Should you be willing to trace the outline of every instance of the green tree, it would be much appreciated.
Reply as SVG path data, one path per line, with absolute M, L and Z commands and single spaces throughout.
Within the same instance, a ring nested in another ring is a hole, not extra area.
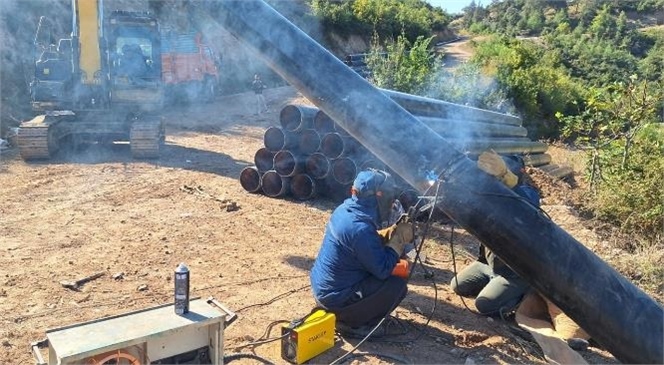
M 615 19 L 610 13 L 609 7 L 605 5 L 598 13 L 593 19 L 590 25 L 589 30 L 594 37 L 603 40 L 610 39 L 614 39 L 617 29 Z
M 603 179 L 602 174 L 601 153 L 615 141 L 621 141 L 622 150 L 620 168 L 624 169 L 629 166 L 630 151 L 635 137 L 644 126 L 656 120 L 656 111 L 662 101 L 661 92 L 657 92 L 646 82 L 639 82 L 634 74 L 628 83 L 618 82 L 603 88 L 590 88 L 581 112 L 576 115 L 565 115 L 557 112 L 557 116 L 563 124 L 563 137 L 572 137 L 586 146 L 592 151 L 589 167 L 589 181 L 592 187 L 596 187 Z
M 628 30 L 629 30 L 627 22 L 627 18 L 625 12 L 621 11 L 615 23 L 615 33 L 614 38 L 617 39 L 621 39 L 625 38 L 628 34 Z
M 649 50 L 644 58 L 640 60 L 638 65 L 640 73 L 648 80 L 653 81 L 659 81 L 660 83 L 664 83 L 664 32 L 657 36 L 653 47 Z
M 560 54 L 556 52 L 546 52 L 545 48 L 533 42 L 499 37 L 494 37 L 478 44 L 475 54 L 470 62 L 479 64 L 487 74 L 495 78 L 508 97 L 513 99 L 515 106 L 524 114 L 524 124 L 537 132 L 538 136 L 557 137 L 559 133 L 555 118 L 555 112 L 572 113 L 575 109 L 574 102 L 580 98 L 580 87 L 560 65 Z
M 393 42 L 388 42 L 384 47 L 380 45 L 379 38 L 376 34 L 372 42 L 372 48 L 367 60 L 367 64 L 372 71 L 371 81 L 379 87 L 415 94 L 421 94 L 426 90 L 432 77 L 437 71 L 440 64 L 440 57 L 429 51 L 429 45 L 433 38 L 418 37 L 412 45 L 403 33 Z

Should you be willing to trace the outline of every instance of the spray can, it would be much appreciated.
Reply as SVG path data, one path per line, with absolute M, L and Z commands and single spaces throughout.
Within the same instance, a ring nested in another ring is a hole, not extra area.
M 174 274 L 175 296 L 174 305 L 176 314 L 181 315 L 186 314 L 189 310 L 189 293 L 190 275 L 190 271 L 184 263 L 180 263 L 175 270 Z

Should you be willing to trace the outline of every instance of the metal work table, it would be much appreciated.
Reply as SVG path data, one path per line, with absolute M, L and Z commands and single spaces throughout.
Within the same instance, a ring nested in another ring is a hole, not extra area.
M 223 331 L 227 316 L 233 313 L 226 313 L 201 298 L 190 301 L 189 312 L 184 315 L 175 315 L 173 303 L 120 315 L 50 330 L 46 332 L 49 345 L 49 364 L 68 364 L 110 353 L 115 351 L 134 347 L 139 356 L 142 364 L 180 354 L 196 349 L 208 346 L 212 364 L 221 364 L 223 353 Z

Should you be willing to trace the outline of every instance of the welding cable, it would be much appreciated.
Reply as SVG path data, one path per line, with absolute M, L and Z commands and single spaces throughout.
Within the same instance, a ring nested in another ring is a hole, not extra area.
M 236 346 L 226 347 L 226 349 L 237 349 L 251 346 L 255 346 L 264 344 L 276 341 L 284 338 L 288 336 L 288 333 L 281 336 L 277 337 L 270 338 L 269 336 L 272 330 L 277 324 L 284 323 L 288 323 L 291 321 L 285 320 L 276 320 L 267 325 L 265 332 L 257 340 L 243 344 L 238 345 Z
M 434 207 L 439 197 L 440 189 L 440 180 L 436 186 L 436 190 L 432 206 L 424 228 L 419 245 L 416 245 L 416 256 L 415 256 L 413 268 L 409 274 L 408 279 L 409 282 L 415 270 L 415 268 L 418 262 L 425 272 L 425 277 L 428 273 L 426 265 L 422 262 L 420 254 L 424 246 L 425 240 L 429 233 L 432 224 Z M 428 326 L 434 314 L 437 307 L 438 291 L 434 275 L 430 276 L 434 290 L 434 298 L 431 311 L 424 325 L 424 327 Z M 402 340 L 380 340 L 376 342 L 391 343 L 406 343 L 418 341 L 426 332 L 411 324 L 419 333 L 415 338 Z M 416 212 L 413 214 L 418 214 L 421 212 Z
M 234 349 L 263 344 L 273 342 L 287 337 L 290 333 L 283 334 L 282 336 L 271 338 L 269 336 L 274 326 L 280 323 L 290 323 L 291 328 L 297 327 L 301 325 L 312 315 L 319 310 L 325 310 L 320 307 L 314 307 L 308 314 L 303 317 L 296 320 L 289 321 L 287 320 L 276 320 L 270 323 L 266 328 L 265 332 L 255 341 L 232 347 L 227 347 L 230 349 Z
M 455 283 L 457 287 L 459 286 L 458 281 L 456 262 L 454 247 L 454 227 L 452 224 L 451 228 L 450 241 L 449 239 L 451 253 L 452 257 L 453 272 Z M 461 300 L 462 303 L 467 310 L 474 314 L 481 315 L 479 312 L 474 310 L 469 307 L 465 301 L 464 297 L 459 294 L 457 294 Z
M 411 364 L 413 363 L 404 358 L 395 355 L 375 352 L 371 351 L 366 351 L 362 352 L 357 352 L 351 355 L 344 360 L 341 364 L 347 363 L 353 359 L 365 356 L 372 356 L 380 358 L 394 361 L 401 364 Z
M 282 293 L 273 298 L 266 302 L 262 303 L 258 303 L 246 306 L 239 309 L 234 312 L 238 313 L 247 309 L 259 306 L 263 306 L 271 304 L 277 301 L 295 293 L 301 291 L 310 287 L 310 285 L 305 285 L 305 286 Z
M 223 363 L 228 363 L 236 360 L 247 359 L 255 360 L 259 361 L 263 364 L 267 364 L 271 365 L 275 364 L 271 361 L 258 355 L 250 353 L 238 353 L 234 354 L 228 355 L 223 356 Z

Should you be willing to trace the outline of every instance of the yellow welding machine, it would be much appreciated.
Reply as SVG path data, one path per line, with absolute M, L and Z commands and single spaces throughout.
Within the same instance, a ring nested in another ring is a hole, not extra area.
M 303 319 L 294 321 L 282 328 L 281 356 L 285 360 L 295 364 L 301 364 L 333 347 L 334 343 L 335 326 L 336 316 L 321 309 L 317 309 Z

